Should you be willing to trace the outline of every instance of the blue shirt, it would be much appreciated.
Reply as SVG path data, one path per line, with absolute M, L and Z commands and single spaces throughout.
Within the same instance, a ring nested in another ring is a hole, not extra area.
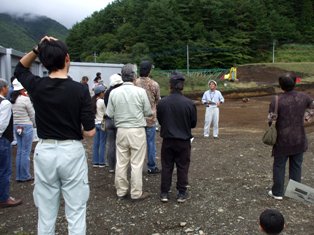
M 212 91 L 210 90 L 206 90 L 208 91 L 204 92 L 202 99 L 202 103 L 204 104 L 208 104 L 208 107 L 217 107 L 217 103 L 220 102 L 220 103 L 224 103 L 224 98 L 221 93 L 221 92 L 217 90 Z

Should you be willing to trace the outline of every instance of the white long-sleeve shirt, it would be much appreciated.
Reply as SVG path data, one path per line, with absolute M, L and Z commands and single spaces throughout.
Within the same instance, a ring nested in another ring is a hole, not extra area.
M 12 113 L 12 104 L 2 96 L 0 94 L 0 97 L 4 99 L 0 104 L 0 137 L 2 137 L 2 135 L 6 129 L 9 124 Z
M 221 93 L 221 92 L 217 90 L 212 91 L 210 90 L 206 90 L 208 91 L 204 92 L 202 99 L 202 103 L 205 104 L 206 102 L 209 106 L 207 107 L 217 107 L 217 103 L 220 102 L 220 103 L 224 103 L 224 98 Z
M 104 116 L 106 111 L 106 107 L 103 99 L 99 98 L 98 100 L 97 98 L 96 105 L 96 111 L 95 120 L 95 124 L 100 124 Z

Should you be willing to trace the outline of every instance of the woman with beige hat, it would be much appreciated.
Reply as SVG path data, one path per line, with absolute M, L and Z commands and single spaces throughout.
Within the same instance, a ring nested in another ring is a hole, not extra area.
M 33 126 L 36 126 L 35 121 L 35 112 L 31 101 L 24 88 L 18 80 L 14 79 L 12 83 L 13 85 L 13 92 L 11 95 L 11 100 L 13 113 L 14 127 L 14 131 L 16 136 L 17 142 L 16 165 L 16 182 L 23 182 L 32 181 L 33 179 L 30 173 L 30 155 L 32 147 L 33 135 Z

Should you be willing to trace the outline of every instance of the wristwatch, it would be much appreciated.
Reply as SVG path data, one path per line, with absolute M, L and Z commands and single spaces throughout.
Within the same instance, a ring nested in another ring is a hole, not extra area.
M 37 55 L 39 54 L 38 47 L 38 45 L 37 45 L 33 47 L 32 51 Z

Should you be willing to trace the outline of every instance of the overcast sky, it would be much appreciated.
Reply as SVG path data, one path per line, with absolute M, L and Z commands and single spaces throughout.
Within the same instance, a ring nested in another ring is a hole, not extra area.
M 30 13 L 38 15 L 43 15 L 53 19 L 57 21 L 62 24 L 68 28 L 70 28 L 76 23 L 81 21 L 85 18 L 91 15 L 94 11 L 98 11 L 106 7 L 112 0 L 1 0 L 0 9 L 0 13 L 8 13 L 19 14 Z

